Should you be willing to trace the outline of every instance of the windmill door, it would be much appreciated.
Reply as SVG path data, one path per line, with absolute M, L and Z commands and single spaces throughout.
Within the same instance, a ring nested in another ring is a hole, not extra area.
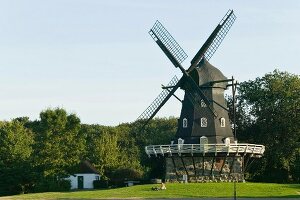
M 78 180 L 77 178 L 78 184 L 78 189 L 83 189 L 84 183 L 84 177 L 82 176 L 78 176 Z

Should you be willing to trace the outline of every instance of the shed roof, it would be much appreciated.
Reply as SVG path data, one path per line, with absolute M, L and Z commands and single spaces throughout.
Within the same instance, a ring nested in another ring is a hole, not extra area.
M 80 164 L 78 173 L 82 173 L 89 174 L 87 173 L 99 174 L 99 172 L 97 170 L 89 161 L 86 160 L 80 163 Z

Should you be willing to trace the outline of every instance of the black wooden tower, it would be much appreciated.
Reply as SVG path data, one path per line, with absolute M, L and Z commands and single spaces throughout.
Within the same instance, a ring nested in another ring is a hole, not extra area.
M 178 127 L 176 137 L 184 139 L 185 143 L 196 144 L 200 142 L 200 137 L 204 136 L 208 138 L 208 143 L 224 143 L 226 137 L 232 141 L 234 140 L 228 114 L 228 109 L 224 97 L 224 92 L 228 85 L 229 80 L 216 68 L 207 61 L 204 58 L 195 69 L 190 73 L 192 78 L 202 91 L 206 98 L 210 100 L 212 99 L 219 104 L 210 104 L 214 112 L 211 112 L 204 100 L 202 98 L 199 104 L 195 103 L 192 98 L 189 98 L 189 92 L 186 92 L 182 103 L 182 108 L 180 118 L 178 122 Z

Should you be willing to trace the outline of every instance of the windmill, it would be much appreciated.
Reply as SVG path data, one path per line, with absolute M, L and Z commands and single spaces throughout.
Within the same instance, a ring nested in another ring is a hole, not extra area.
M 193 114 L 200 108 L 206 105 L 206 109 L 209 113 L 210 117 L 217 118 L 219 114 L 216 110 L 214 104 L 225 110 L 227 110 L 223 102 L 221 103 L 213 98 L 208 98 L 209 94 L 204 89 L 205 85 L 199 85 L 199 80 L 196 79 L 198 69 L 204 66 L 204 68 L 209 64 L 208 62 L 216 51 L 230 29 L 236 18 L 232 10 L 229 10 L 194 57 L 191 62 L 191 65 L 186 71 L 181 64 L 188 56 L 175 40 L 159 21 L 156 22 L 149 32 L 154 40 L 174 65 L 176 67 L 180 69 L 183 75 L 179 80 L 175 75 L 161 93 L 159 95 L 145 111 L 139 116 L 138 120 L 144 120 L 144 126 L 151 120 L 175 92 L 178 88 L 182 88 L 185 92 L 185 96 L 183 102 L 182 116 L 184 111 L 185 112 L 187 104 L 192 104 L 193 110 Z M 185 117 L 183 116 L 180 122 L 189 129 L 193 126 L 188 124 L 194 120 L 192 116 Z M 178 136 L 189 135 L 186 131 L 178 127 Z M 220 78 L 224 79 L 225 77 L 219 72 Z M 226 79 L 224 80 L 217 80 L 221 82 L 231 81 Z M 202 124 L 205 122 L 202 118 Z M 188 130 L 191 132 L 197 130 Z M 206 85 L 207 88 L 210 85 Z M 202 74 L 202 76 L 206 74 Z
M 224 96 L 224 91 L 230 86 L 232 86 L 234 94 L 236 86 L 233 79 L 227 79 L 222 72 L 213 66 L 208 62 L 214 54 L 227 34 L 236 19 L 233 10 L 229 10 L 222 19 L 197 53 L 191 61 L 191 65 L 186 69 L 182 66 L 182 63 L 188 56 L 171 35 L 159 21 L 156 21 L 149 33 L 153 39 L 173 64 L 177 68 L 182 72 L 182 76 L 179 80 L 175 75 L 166 86 L 163 86 L 163 90 L 147 109 L 137 118 L 143 122 L 143 127 L 147 125 L 148 123 L 172 96 L 176 97 L 175 92 L 180 88 L 185 92 L 182 102 L 182 107 L 175 140 L 171 141 L 171 145 L 151 145 L 145 147 L 146 153 L 150 156 L 161 156 L 166 157 L 166 178 L 172 179 L 172 175 L 176 174 L 176 180 L 182 176 L 190 180 L 206 179 L 210 179 L 218 174 L 221 178 L 226 171 L 225 177 L 228 178 L 232 172 L 239 171 L 239 174 L 243 174 L 245 157 L 251 150 L 251 154 L 246 162 L 250 161 L 250 157 L 260 157 L 264 151 L 264 146 L 260 146 L 247 144 L 237 144 L 233 135 L 228 115 L 228 110 Z

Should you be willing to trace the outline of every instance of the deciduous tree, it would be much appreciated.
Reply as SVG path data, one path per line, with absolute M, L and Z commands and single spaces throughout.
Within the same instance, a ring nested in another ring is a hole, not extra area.
M 74 114 L 67 114 L 66 110 L 59 108 L 54 109 L 48 109 L 40 113 L 40 120 L 36 129 L 36 144 L 35 148 L 36 158 L 36 162 L 37 166 L 42 173 L 44 177 L 63 177 L 69 174 L 74 173 L 75 166 L 80 162 L 85 152 L 85 139 L 83 135 L 79 132 L 81 124 L 80 123 L 80 119 Z
M 25 128 L 23 123 L 16 120 L 9 122 L 0 122 L 0 180 L 0 195 L 15 194 L 25 192 L 31 184 L 33 180 L 32 174 L 33 172 L 31 166 L 31 156 L 33 151 L 32 146 L 33 142 L 34 142 L 32 133 L 29 129 Z
M 262 77 L 254 80 L 241 83 L 239 87 L 239 100 L 241 109 L 246 110 L 247 117 L 243 118 L 249 121 L 246 123 L 239 123 L 245 126 L 240 129 L 239 135 L 244 139 L 260 144 L 264 144 L 266 148 L 265 156 L 260 161 L 260 165 L 256 167 L 257 172 L 253 172 L 255 177 L 260 180 L 277 182 L 299 180 L 299 170 L 293 171 L 299 164 L 300 132 L 300 76 L 276 70 L 272 73 L 269 73 Z

